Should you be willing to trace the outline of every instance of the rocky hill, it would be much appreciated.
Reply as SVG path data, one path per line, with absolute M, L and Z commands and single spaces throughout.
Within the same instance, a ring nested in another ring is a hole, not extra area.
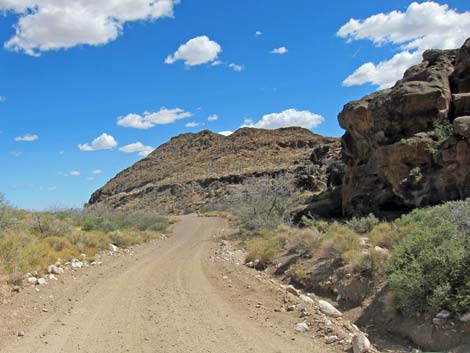
M 424 53 L 422 63 L 407 70 L 402 80 L 398 81 L 393 88 L 374 93 L 359 100 L 347 104 L 339 116 L 340 125 L 347 131 L 342 139 L 343 155 L 347 168 L 342 187 L 342 197 L 343 213 L 347 215 L 383 211 L 402 211 L 450 200 L 461 199 L 470 196 L 470 38 L 460 50 L 429 50 Z
M 186 210 L 197 210 L 212 202 L 221 198 L 239 185 L 249 176 L 276 175 L 288 172 L 294 173 L 298 176 L 315 191 L 323 191 L 328 183 L 328 165 L 323 161 L 339 154 L 340 146 L 339 139 L 319 136 L 306 129 L 293 127 L 271 130 L 241 128 L 228 137 L 208 131 L 185 134 L 175 137 L 158 148 L 146 158 L 120 173 L 92 195 L 88 205 L 103 205 L 119 209 L 141 209 L 150 208 L 165 212 L 179 213 Z

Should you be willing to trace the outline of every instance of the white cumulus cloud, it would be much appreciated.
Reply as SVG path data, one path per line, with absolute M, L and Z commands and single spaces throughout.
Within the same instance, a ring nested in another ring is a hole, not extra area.
M 229 135 L 233 134 L 233 131 L 227 130 L 225 131 L 220 131 L 218 134 L 225 136 L 229 136 Z
M 217 114 L 213 114 L 209 116 L 208 119 L 209 122 L 213 122 L 219 120 L 219 118 Z
M 163 107 L 157 112 L 144 112 L 142 115 L 133 113 L 125 116 L 119 117 L 117 123 L 120 126 L 138 129 L 149 129 L 157 125 L 164 125 L 173 123 L 179 120 L 185 119 L 191 117 L 192 113 L 184 111 L 183 109 L 178 108 L 168 109 Z
M 109 150 L 115 148 L 118 144 L 114 137 L 106 133 L 103 133 L 98 137 L 93 140 L 91 144 L 86 143 L 84 144 L 79 144 L 78 147 L 81 151 L 88 151 Z
M 138 153 L 139 156 L 145 157 L 149 155 L 154 149 L 154 147 L 149 146 L 145 146 L 144 144 L 140 142 L 135 142 L 137 143 L 132 143 L 127 145 L 120 148 L 119 151 L 126 153 Z
M 311 129 L 323 123 L 324 119 L 322 116 L 311 112 L 307 110 L 301 111 L 294 109 L 288 109 L 278 113 L 273 113 L 265 115 L 258 122 L 244 125 L 246 127 L 250 127 L 268 129 L 276 129 L 278 128 L 295 126 L 302 127 L 307 129 Z M 250 122 L 250 120 L 245 120 L 245 123 Z
M 216 61 L 219 54 L 222 50 L 221 46 L 217 42 L 210 40 L 208 36 L 204 35 L 190 39 L 186 44 L 182 44 L 174 54 L 168 56 L 165 60 L 165 64 L 172 64 L 181 59 L 187 66 L 195 66 Z
M 35 134 L 27 134 L 25 135 L 16 137 L 14 140 L 18 142 L 30 142 L 37 141 L 39 138 L 39 136 Z
M 201 124 L 197 122 L 189 122 L 185 124 L 185 127 L 190 128 L 198 127 Z
M 244 66 L 242 65 L 237 64 L 233 63 L 230 63 L 229 66 L 232 70 L 236 72 L 240 72 L 244 70 Z
M 367 83 L 377 85 L 381 88 L 391 87 L 401 77 L 407 68 L 420 62 L 423 51 L 430 48 L 443 49 L 457 48 L 461 46 L 470 33 L 470 12 L 464 12 L 460 13 L 446 5 L 431 1 L 421 3 L 414 2 L 409 5 L 406 12 L 394 11 L 387 13 L 380 13 L 362 20 L 351 19 L 337 31 L 337 36 L 345 39 L 349 42 L 359 40 L 369 40 L 377 46 L 389 44 L 395 47 L 398 51 L 392 58 L 376 63 L 369 62 L 362 65 L 343 82 L 344 86 L 361 85 Z
M 114 40 L 122 33 L 127 22 L 148 20 L 153 21 L 160 18 L 173 16 L 174 7 L 181 0 L 0 0 L 0 11 L 11 12 L 19 15 L 18 21 L 15 25 L 15 33 L 4 45 L 7 49 L 24 52 L 27 54 L 36 56 L 45 51 L 71 48 L 78 45 L 102 45 Z
M 94 175 L 98 175 L 103 174 L 103 170 L 99 169 L 95 169 L 97 170 L 93 170 L 91 173 Z
M 79 171 L 75 170 L 73 171 L 72 171 L 68 174 L 71 176 L 80 176 L 81 173 Z
M 255 32 L 255 36 L 258 37 L 262 35 L 263 34 L 261 30 L 260 32 L 259 30 Z
M 287 48 L 283 46 L 283 47 L 276 48 L 271 51 L 270 53 L 273 54 L 277 54 L 282 55 L 287 53 L 288 51 L 288 49 Z

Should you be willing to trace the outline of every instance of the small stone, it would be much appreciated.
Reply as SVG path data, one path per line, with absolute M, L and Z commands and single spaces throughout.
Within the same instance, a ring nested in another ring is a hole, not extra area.
M 47 284 L 47 282 L 44 278 L 41 278 L 37 279 L 37 285 L 42 285 L 40 286 L 45 285 Z
M 119 251 L 119 247 L 117 247 L 117 246 L 113 244 L 109 244 L 108 247 L 109 251 L 114 252 L 112 253 L 117 252 Z
M 295 288 L 294 286 L 290 285 L 286 288 L 286 291 L 298 297 L 299 295 L 300 297 L 300 291 Z
M 300 332 L 305 332 L 309 330 L 309 326 L 304 322 L 300 322 L 295 325 L 295 331 Z
M 72 270 L 73 269 L 81 269 L 83 267 L 83 263 L 81 261 L 74 259 L 71 263 Z
M 287 307 L 287 312 L 290 312 L 295 311 L 296 307 L 295 305 L 291 305 Z
M 17 332 L 17 336 L 20 337 L 24 337 L 25 336 L 25 332 L 21 330 Z
M 466 323 L 470 322 L 470 313 L 465 313 L 467 314 L 464 314 L 459 317 L 459 321 L 465 323 Z
M 326 337 L 325 342 L 327 344 L 331 344 L 339 340 L 338 336 L 334 335 Z
M 306 303 L 313 305 L 315 304 L 314 300 L 308 296 L 304 295 L 300 295 L 300 299 L 304 301 Z
M 355 333 L 352 339 L 353 353 L 365 353 L 369 351 L 371 347 L 371 345 L 369 339 L 362 333 Z
M 446 310 L 443 310 L 439 312 L 436 316 L 436 318 L 443 319 L 448 319 L 451 315 L 451 313 L 450 312 Z
M 319 300 L 319 303 L 318 301 L 320 311 L 326 315 L 336 318 L 342 316 L 342 313 L 331 304 L 328 302 L 323 300 Z
M 250 261 L 251 262 L 248 262 L 244 265 L 250 268 L 254 268 L 255 266 L 254 262 Z
M 47 270 L 49 274 L 60 275 L 58 274 L 63 274 L 64 272 L 63 268 L 57 267 L 59 266 L 52 265 L 50 267 L 49 265 Z

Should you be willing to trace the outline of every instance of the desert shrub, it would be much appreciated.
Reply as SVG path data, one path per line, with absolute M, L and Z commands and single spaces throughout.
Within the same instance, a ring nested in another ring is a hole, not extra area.
M 269 176 L 254 177 L 246 179 L 241 186 L 233 191 L 231 194 L 211 207 L 217 210 L 228 210 L 233 212 L 246 229 L 255 231 L 263 229 L 273 229 L 282 224 L 290 224 L 291 210 L 298 204 L 299 196 L 298 189 L 295 184 L 295 177 L 289 174 L 285 174 L 273 177 Z
M 406 235 L 410 233 L 413 228 L 413 224 L 403 224 L 399 227 L 394 223 L 390 223 L 382 222 L 375 226 L 369 234 L 368 236 L 372 244 L 389 249 L 391 249 Z
M 18 271 L 14 271 L 9 274 L 7 282 L 8 282 L 8 284 L 16 286 L 20 286 L 22 283 L 24 278 L 24 274 L 22 272 Z
M 29 226 L 32 232 L 42 238 L 53 237 L 61 237 L 65 236 L 71 232 L 71 226 L 67 223 L 56 218 L 51 214 L 36 214 L 30 222 Z
M 360 244 L 358 235 L 351 229 L 342 225 L 338 224 L 333 224 L 329 229 L 327 233 L 325 234 L 324 239 L 321 245 L 323 249 L 328 251 L 331 255 L 344 257 L 345 254 L 355 251 L 360 251 Z
M 24 267 L 24 262 L 20 252 L 21 244 L 15 239 L 10 237 L 8 238 L 2 237 L 0 240 L 0 264 L 3 266 L 7 273 L 12 273 L 19 270 Z
M 161 220 L 154 223 L 152 225 L 145 229 L 140 229 L 143 230 L 147 230 L 157 232 L 162 232 L 166 230 L 168 228 L 169 224 L 167 219 L 163 218 Z
M 435 138 L 439 143 L 443 143 L 445 141 L 454 134 L 454 131 L 452 125 L 449 121 L 445 120 L 445 121 L 436 119 L 433 123 L 434 131 L 433 129 L 433 134 Z
M 83 253 L 91 258 L 100 250 L 107 249 L 111 241 L 119 246 L 124 247 L 152 239 L 156 236 L 156 232 L 164 230 L 168 227 L 168 220 L 153 213 L 143 212 L 117 212 L 102 208 L 82 211 L 74 210 L 53 210 L 46 212 L 31 212 L 18 210 L 8 205 L 4 198 L 0 194 L 0 269 L 13 277 L 17 274 L 32 271 L 45 271 L 47 267 L 59 260 L 65 261 L 77 258 Z
M 110 232 L 110 237 L 111 243 L 119 247 L 127 247 L 133 245 L 137 242 L 138 242 L 138 238 L 134 237 L 127 233 L 119 231 L 115 231 L 111 233 Z
M 246 261 L 250 261 L 259 260 L 262 265 L 264 266 L 270 263 L 274 257 L 280 253 L 285 245 L 283 239 L 280 239 L 274 232 L 265 230 L 266 231 L 261 231 L 259 235 L 254 237 L 246 242 L 248 252 L 247 256 Z
M 119 229 L 119 225 L 117 223 L 113 222 L 113 220 L 108 218 L 97 216 L 91 216 L 93 217 L 86 218 L 83 223 L 82 230 L 87 231 L 99 231 L 107 233 L 115 231 Z
M 306 275 L 306 273 L 304 269 L 300 268 L 296 268 L 295 270 L 294 268 L 293 274 L 295 278 L 297 281 L 301 281 L 305 279 Z
M 346 225 L 357 233 L 362 234 L 368 233 L 380 222 L 378 218 L 377 218 L 372 214 L 367 215 L 369 216 L 361 217 L 354 217 L 346 222 Z
M 317 230 L 323 233 L 326 233 L 328 230 L 331 224 L 324 220 L 317 220 L 316 222 L 315 220 L 314 226 Z
M 470 265 L 470 229 L 468 220 L 470 201 L 459 201 L 446 204 L 423 210 L 416 210 L 396 221 L 398 227 L 409 227 L 410 231 L 394 249 L 388 274 L 391 289 L 399 309 L 407 311 L 430 312 L 434 313 L 442 309 L 446 309 L 458 313 L 468 312 L 470 305 L 470 273 L 468 269 Z
M 157 231 L 164 231 L 168 226 L 168 220 L 161 216 L 151 212 L 142 212 L 138 211 L 132 212 L 125 212 L 110 210 L 103 208 L 95 208 L 84 210 L 81 221 L 83 231 L 91 231 L 112 232 L 120 230 L 134 229 L 143 231 L 149 229 Z
M 275 234 L 278 238 L 281 243 L 285 245 L 283 246 L 288 249 L 292 248 L 305 249 L 311 249 L 317 246 L 321 239 L 321 234 L 314 228 L 299 228 L 286 225 L 281 225 L 272 230 L 266 231 L 263 232 Z
M 385 253 L 372 248 L 368 250 L 359 251 L 356 249 L 350 250 L 343 254 L 343 258 L 348 264 L 352 265 L 355 271 L 368 273 L 375 281 L 380 282 L 385 280 L 385 274 L 388 264 L 389 256 Z
M 11 226 L 17 222 L 17 218 L 18 216 L 17 212 L 15 212 L 14 208 L 9 205 L 5 198 L 3 194 L 0 194 L 0 229 L 5 229 Z

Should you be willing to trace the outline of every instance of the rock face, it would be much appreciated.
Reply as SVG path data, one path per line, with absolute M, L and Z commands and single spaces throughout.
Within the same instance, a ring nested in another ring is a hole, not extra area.
M 222 198 L 249 177 L 269 175 L 273 176 L 288 172 L 296 175 L 298 180 L 313 191 L 321 191 L 328 183 L 326 160 L 331 157 L 331 152 L 317 156 L 313 164 L 310 158 L 313 150 L 317 148 L 340 151 L 340 139 L 319 136 L 306 129 L 293 127 L 274 130 L 243 128 L 226 137 L 206 130 L 195 134 L 185 134 L 175 137 L 158 148 L 146 158 L 120 173 L 92 195 L 88 205 L 104 205 L 112 208 L 125 210 L 140 209 L 153 209 L 163 213 L 191 211 L 201 209 L 211 202 Z
M 398 81 L 393 88 L 378 92 L 347 104 L 339 116 L 340 125 L 347 131 L 342 138 L 343 158 L 347 166 L 342 185 L 342 203 L 343 213 L 347 215 L 386 211 L 400 211 L 450 200 L 461 199 L 470 196 L 470 79 L 470 38 L 460 50 L 428 50 L 423 55 L 423 62 L 407 70 L 402 80 Z

